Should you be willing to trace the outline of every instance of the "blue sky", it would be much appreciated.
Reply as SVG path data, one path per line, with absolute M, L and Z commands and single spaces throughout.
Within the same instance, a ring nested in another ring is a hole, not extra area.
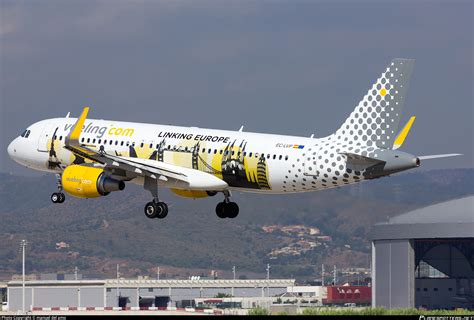
M 7 144 L 28 125 L 41 119 L 79 113 L 84 105 L 92 107 L 89 117 L 238 130 L 243 123 L 247 131 L 302 135 L 326 136 L 338 128 L 392 58 L 403 57 L 417 59 L 402 120 L 416 113 L 417 119 L 403 150 L 419 155 L 458 152 L 466 156 L 427 163 L 424 168 L 473 167 L 474 130 L 473 5 L 472 1 L 166 1 L 99 0 L 45 1 L 1 0 L 0 28 L 0 109 L 1 113 L 0 172 L 28 173 L 8 158 L 6 151 Z

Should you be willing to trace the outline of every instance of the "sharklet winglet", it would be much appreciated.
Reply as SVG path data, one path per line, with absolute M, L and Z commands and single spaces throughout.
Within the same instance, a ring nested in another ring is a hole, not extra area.
M 67 136 L 65 140 L 66 146 L 73 145 L 78 145 L 78 143 L 83 126 L 86 119 L 89 111 L 89 107 L 84 107 L 84 108 L 80 116 L 77 120 L 73 127 L 72 127 L 70 132 Z

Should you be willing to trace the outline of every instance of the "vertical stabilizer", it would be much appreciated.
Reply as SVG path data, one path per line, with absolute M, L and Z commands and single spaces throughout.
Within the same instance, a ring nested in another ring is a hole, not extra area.
M 394 59 L 375 82 L 354 110 L 339 129 L 335 132 L 335 139 L 350 142 L 354 144 L 374 146 L 388 149 L 392 148 L 393 144 L 398 132 L 399 123 L 402 113 L 404 103 L 406 96 L 410 78 L 414 67 L 415 60 L 411 59 Z

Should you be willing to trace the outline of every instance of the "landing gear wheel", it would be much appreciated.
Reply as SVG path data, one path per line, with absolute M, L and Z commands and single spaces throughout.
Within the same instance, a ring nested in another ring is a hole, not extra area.
M 237 204 L 234 202 L 221 202 L 217 204 L 216 209 L 216 215 L 220 218 L 236 218 L 239 212 L 239 208 Z
M 58 193 L 59 196 L 58 203 L 63 203 L 65 201 L 65 197 L 64 193 Z
M 239 208 L 237 204 L 238 203 L 233 202 L 229 202 L 226 207 L 227 215 L 228 218 L 232 218 L 232 219 L 237 217 L 239 213 Z
M 151 219 L 156 218 L 161 219 L 165 218 L 168 214 L 168 207 L 166 203 L 162 202 L 157 202 L 152 201 L 152 202 L 147 203 L 144 209 L 144 212 L 147 217 Z
M 157 214 L 158 208 L 156 203 L 152 201 L 147 203 L 144 209 L 144 214 L 145 212 L 146 217 L 152 219 L 157 217 Z
M 51 201 L 54 203 L 59 203 L 60 196 L 59 193 L 53 193 L 51 196 Z
M 157 202 L 157 209 L 158 207 L 156 218 L 160 219 L 164 219 L 168 214 L 168 208 L 167 204 L 163 202 L 159 202 L 158 204 Z
M 225 207 L 226 209 L 226 203 L 224 202 L 219 202 L 216 207 L 216 215 L 220 218 L 222 219 L 227 217 Z

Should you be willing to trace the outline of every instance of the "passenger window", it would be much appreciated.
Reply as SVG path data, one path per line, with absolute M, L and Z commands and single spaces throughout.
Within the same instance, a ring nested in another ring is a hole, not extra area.
M 60 136 L 59 140 L 62 141 L 62 136 Z M 28 133 L 27 134 L 28 136 Z
M 289 160 L 288 159 L 288 156 L 285 156 L 285 161 Z
M 101 144 L 101 139 L 99 139 L 98 142 L 98 144 Z
M 211 154 L 212 150 L 210 147 L 208 150 L 208 154 Z
M 235 151 L 232 151 L 232 155 L 236 154 L 235 153 Z
M 282 155 L 279 155 L 279 160 L 282 160 Z
M 258 153 L 255 153 L 255 157 L 258 158 Z
M 128 140 L 126 143 L 127 148 L 129 145 L 130 147 L 130 142 Z
M 245 158 L 246 155 L 246 152 L 244 150 L 243 154 Z
M 267 159 L 270 159 L 270 154 L 267 154 Z
M 81 138 L 81 142 L 84 142 L 84 138 Z
M 94 138 L 92 142 L 93 143 L 95 144 L 96 139 Z M 60 140 L 62 137 L 61 135 Z
M 223 150 L 221 150 L 218 152 L 222 155 L 223 154 Z
M 149 148 L 153 148 L 153 144 L 151 143 L 150 142 Z
M 116 139 L 115 143 L 116 147 L 118 145 L 118 141 Z
M 121 141 L 121 146 L 125 145 L 124 144 L 124 141 Z
M 250 152 L 249 155 L 249 157 L 252 157 L 252 152 Z
M 141 149 L 142 148 L 144 147 L 144 143 L 142 142 L 140 145 Z
M 90 143 L 90 138 L 88 138 L 87 141 L 87 143 Z
M 217 149 L 214 149 L 214 154 L 218 153 L 217 152 Z
M 111 140 L 110 139 L 109 144 L 112 145 L 113 141 Z
M 276 159 L 276 155 L 274 154 L 273 156 L 273 160 L 275 160 Z

